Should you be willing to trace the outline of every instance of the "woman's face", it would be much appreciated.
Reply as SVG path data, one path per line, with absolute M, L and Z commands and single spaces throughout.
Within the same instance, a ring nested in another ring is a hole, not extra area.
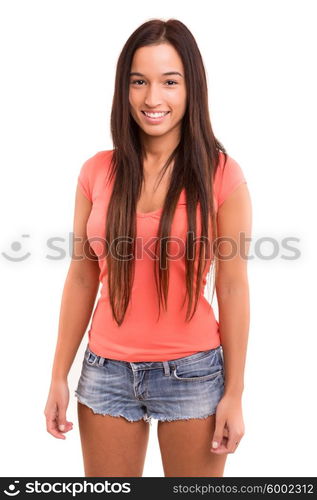
M 144 133 L 153 136 L 160 136 L 167 133 L 176 128 L 180 128 L 182 119 L 186 110 L 186 90 L 183 64 L 175 48 L 171 44 L 163 43 L 159 45 L 142 47 L 136 50 L 133 58 L 130 73 L 129 96 L 130 110 L 134 119 Z M 159 117 L 147 118 L 144 112 L 168 112 L 163 118 Z

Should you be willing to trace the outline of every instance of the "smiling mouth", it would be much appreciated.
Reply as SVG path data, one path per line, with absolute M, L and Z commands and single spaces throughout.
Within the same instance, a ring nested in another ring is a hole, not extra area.
M 169 113 L 171 112 L 169 111 L 162 111 L 157 113 L 164 113 L 163 117 L 164 116 L 165 116 Z M 142 110 L 141 112 L 146 116 L 149 116 L 149 114 L 146 114 L 151 112 L 146 112 Z M 159 115 L 158 117 L 160 117 Z

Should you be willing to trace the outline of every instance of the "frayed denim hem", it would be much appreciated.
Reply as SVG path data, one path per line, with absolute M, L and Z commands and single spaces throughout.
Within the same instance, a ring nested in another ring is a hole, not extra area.
M 167 417 L 163 417 L 158 415 L 152 414 L 151 416 L 159 421 L 165 421 L 163 422 L 173 421 L 184 420 L 201 419 L 205 419 L 212 415 L 213 415 L 217 412 L 215 410 L 211 412 L 202 416 L 183 416 Z
M 149 423 L 151 425 L 152 423 L 151 418 L 146 415 L 143 416 L 138 419 L 129 419 L 126 415 L 119 413 L 118 414 L 106 413 L 99 412 L 97 411 L 91 406 L 75 391 L 75 396 L 81 404 L 85 405 L 86 406 L 92 410 L 94 414 L 99 415 L 106 416 L 106 415 L 114 417 L 122 417 L 126 420 L 132 423 L 133 422 L 139 421 L 143 419 L 144 421 Z

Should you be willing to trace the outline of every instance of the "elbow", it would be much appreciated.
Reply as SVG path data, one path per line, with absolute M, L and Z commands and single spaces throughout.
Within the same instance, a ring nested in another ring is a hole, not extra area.
M 216 287 L 217 297 L 226 298 L 232 296 L 245 296 L 246 292 L 247 294 L 249 290 L 248 278 L 246 274 L 245 276 L 239 276 L 239 278 L 223 279 L 218 279 L 216 283 Z

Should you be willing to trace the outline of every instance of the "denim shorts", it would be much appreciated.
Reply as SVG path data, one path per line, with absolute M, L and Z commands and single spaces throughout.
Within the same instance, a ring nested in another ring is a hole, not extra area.
M 82 367 L 81 373 L 75 395 L 81 403 L 92 409 L 93 413 L 102 415 L 121 416 L 131 422 L 142 419 L 150 423 L 152 418 L 162 421 L 166 421 L 196 418 L 204 418 L 215 413 L 218 404 L 224 393 L 224 374 L 223 353 L 221 344 L 215 348 L 172 360 L 156 362 L 130 362 L 106 358 L 98 355 L 91 351 L 87 344 Z

